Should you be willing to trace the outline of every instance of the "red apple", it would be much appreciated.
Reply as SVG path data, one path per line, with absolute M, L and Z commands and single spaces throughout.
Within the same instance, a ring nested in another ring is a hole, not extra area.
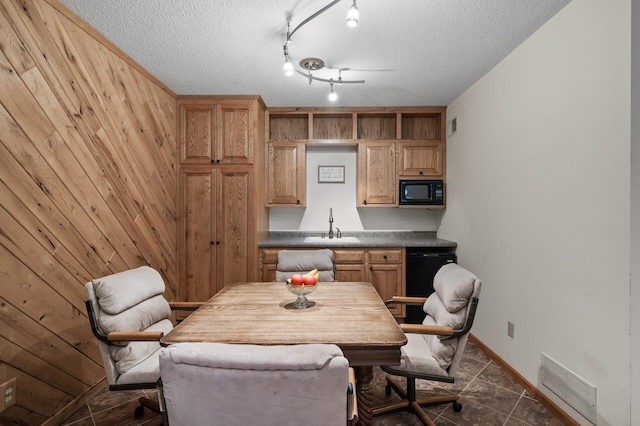
M 312 286 L 316 285 L 316 277 L 312 275 L 306 275 L 302 278 L 304 279 L 304 284 L 308 286 Z
M 294 285 L 299 286 L 304 284 L 304 279 L 303 275 L 299 274 L 295 274 L 291 276 L 291 284 Z

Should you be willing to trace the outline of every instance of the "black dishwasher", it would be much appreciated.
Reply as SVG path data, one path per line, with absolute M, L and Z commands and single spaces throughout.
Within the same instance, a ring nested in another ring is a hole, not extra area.
M 433 286 L 433 279 L 440 267 L 448 263 L 457 262 L 456 253 L 444 252 L 440 249 L 428 248 L 424 247 L 422 248 L 406 248 L 406 296 L 412 296 L 427 297 L 434 291 Z M 421 324 L 425 316 L 421 306 L 407 306 L 405 323 Z

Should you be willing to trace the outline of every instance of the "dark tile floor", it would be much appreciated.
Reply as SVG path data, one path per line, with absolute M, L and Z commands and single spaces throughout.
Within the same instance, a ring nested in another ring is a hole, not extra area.
M 540 425 L 561 426 L 562 422 L 526 393 L 522 387 L 512 379 L 485 354 L 472 343 L 468 342 L 465 350 L 462 364 L 455 384 L 441 384 L 435 385 L 422 380 L 417 380 L 418 393 L 441 389 L 460 393 L 459 401 L 463 406 L 462 412 L 455 413 L 450 404 L 426 407 L 428 414 L 437 426 L 469 426 L 473 425 L 486 426 L 496 425 L 513 426 Z M 111 392 L 105 390 L 76 412 L 62 425 L 85 426 L 139 425 L 152 426 L 163 424 L 161 416 L 148 410 L 144 414 L 139 420 L 134 418 L 133 411 L 137 404 L 137 398 L 145 393 L 150 397 L 155 397 L 155 391 L 141 391 Z M 374 426 L 409 426 L 422 424 L 413 414 L 406 412 L 398 412 L 374 418 Z M 386 383 L 383 371 L 376 367 L 374 383 L 375 388 L 374 405 L 379 405 L 398 398 L 395 394 L 387 397 L 383 391 Z

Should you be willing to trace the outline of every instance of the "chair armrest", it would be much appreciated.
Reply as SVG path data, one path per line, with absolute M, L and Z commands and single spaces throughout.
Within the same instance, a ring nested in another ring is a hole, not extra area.
M 395 304 L 412 305 L 423 305 L 427 298 L 425 297 L 415 297 L 397 296 L 393 296 L 392 299 L 385 301 L 385 305 Z
M 178 310 L 195 311 L 200 307 L 206 302 L 169 302 L 170 308 L 173 310 Z
M 428 325 L 416 324 L 406 324 L 402 323 L 404 324 L 400 324 L 401 329 L 405 332 L 421 334 L 426 334 L 444 336 L 453 336 L 454 331 L 451 327 L 447 326 Z
M 165 334 L 161 331 L 152 331 L 148 332 L 112 332 L 107 335 L 107 340 L 110 341 L 159 341 Z
M 351 387 L 351 392 L 348 396 L 348 420 L 350 425 L 356 425 L 358 422 L 358 413 L 356 392 L 356 388 L 355 371 L 351 366 L 349 369 L 349 383 Z

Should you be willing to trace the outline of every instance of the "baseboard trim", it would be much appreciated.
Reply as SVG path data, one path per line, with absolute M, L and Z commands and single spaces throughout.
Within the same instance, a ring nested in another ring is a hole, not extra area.
M 103 390 L 107 387 L 106 377 L 88 389 L 77 398 L 72 401 L 46 421 L 39 426 L 56 426 L 63 422 L 79 409 L 82 405 L 86 404 Z
M 499 366 L 517 382 L 534 398 L 555 416 L 566 425 L 571 426 L 579 426 L 581 425 L 572 418 L 536 387 L 527 380 L 487 346 L 471 333 L 469 335 L 469 340 L 475 344 L 479 348 L 488 356 L 492 359 L 495 364 Z

